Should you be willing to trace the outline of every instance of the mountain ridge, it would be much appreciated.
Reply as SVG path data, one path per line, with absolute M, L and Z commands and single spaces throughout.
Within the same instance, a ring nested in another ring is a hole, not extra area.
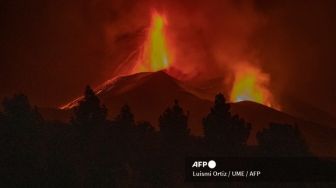
M 175 99 L 179 100 L 181 106 L 189 115 L 189 124 L 192 134 L 200 136 L 202 133 L 202 119 L 210 112 L 213 102 L 209 100 L 203 99 L 195 95 L 184 88 L 183 84 L 163 71 L 153 73 L 148 72 L 118 77 L 107 82 L 95 90 L 102 103 L 108 108 L 108 114 L 109 118 L 113 118 L 118 114 L 120 109 L 123 105 L 128 104 L 135 115 L 136 121 L 149 121 L 154 127 L 158 128 L 158 119 L 165 109 L 172 105 Z M 332 127 L 313 122 L 312 123 L 284 112 L 279 111 L 257 103 L 249 101 L 241 101 L 243 102 L 231 103 L 231 112 L 238 115 L 252 124 L 252 128 L 250 136 L 248 139 L 248 144 L 253 145 L 257 144 L 255 136 L 257 132 L 267 127 L 272 122 L 295 125 L 300 129 L 304 138 L 313 152 L 322 156 L 336 156 L 336 150 L 334 146 L 336 143 L 336 139 L 332 134 L 336 135 L 336 129 Z M 67 113 L 69 119 L 71 110 L 80 99 L 79 98 L 69 103 L 73 107 L 62 110 Z M 50 118 L 55 111 L 50 111 L 49 115 L 45 112 L 46 116 Z

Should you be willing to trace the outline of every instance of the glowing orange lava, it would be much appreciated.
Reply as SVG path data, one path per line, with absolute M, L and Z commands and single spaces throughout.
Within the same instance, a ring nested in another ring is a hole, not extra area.
M 166 32 L 166 27 L 168 23 L 166 17 L 162 15 L 155 11 L 153 11 L 151 21 L 142 51 L 133 70 L 134 73 L 139 72 L 153 72 L 162 70 L 168 68 L 171 64 L 173 60 L 171 53 L 168 48 Z
M 242 64 L 244 65 L 237 66 L 234 73 L 234 80 L 232 89 L 230 97 L 232 102 L 249 101 L 253 101 L 274 108 L 278 108 L 276 104 L 274 104 L 273 98 L 270 92 L 267 88 L 270 80 L 268 74 L 263 73 L 260 69 L 251 65 L 247 64 Z

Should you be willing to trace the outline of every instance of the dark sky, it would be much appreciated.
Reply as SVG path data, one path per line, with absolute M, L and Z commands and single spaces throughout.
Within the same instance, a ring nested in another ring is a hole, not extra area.
M 336 1 L 328 0 L 317 1 L 311 0 L 298 0 L 294 1 L 286 0 L 273 0 L 272 3 L 264 3 L 262 7 L 266 14 L 269 21 L 262 32 L 259 33 L 258 41 L 263 60 L 263 64 L 272 74 L 273 80 L 277 83 L 281 85 L 281 89 L 286 93 L 307 102 L 336 115 L 336 87 L 335 78 L 336 58 L 335 54 L 336 44 L 336 12 L 334 11 L 336 7 Z M 267 0 L 262 1 L 267 2 Z
M 216 54 L 219 48 L 225 51 L 223 56 L 238 56 L 247 53 L 258 57 L 259 63 L 265 71 L 271 75 L 273 92 L 279 99 L 283 95 L 291 95 L 336 115 L 335 53 L 336 45 L 336 15 L 335 11 L 336 3 L 332 0 L 270 0 L 212 0 L 156 1 L 148 0 L 144 1 L 82 0 L 60 0 L 56 1 L 48 0 L 1 0 L 0 8 L 0 98 L 19 92 L 25 93 L 34 104 L 41 106 L 56 106 L 64 103 L 81 94 L 85 84 L 97 85 L 110 78 L 114 70 L 125 56 L 137 45 L 139 32 L 148 22 L 148 12 L 153 7 L 159 7 L 170 15 L 173 21 L 169 25 L 175 25 L 178 37 L 183 38 L 186 46 L 191 45 L 195 48 L 186 48 L 194 51 L 184 54 L 207 54 L 184 58 L 188 60 L 197 59 L 201 62 L 217 61 Z

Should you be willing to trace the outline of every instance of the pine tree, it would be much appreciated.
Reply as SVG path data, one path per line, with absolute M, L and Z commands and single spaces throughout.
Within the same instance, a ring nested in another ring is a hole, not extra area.
M 136 141 L 135 143 L 136 136 L 136 132 L 134 116 L 132 112 L 131 113 L 131 108 L 127 105 L 123 105 L 119 113 L 115 118 L 113 123 L 114 123 L 113 129 L 111 132 L 111 136 L 115 141 L 115 150 L 118 151 L 117 154 L 120 160 L 123 161 L 123 165 L 127 165 L 122 167 L 122 168 L 126 168 L 132 160 L 133 157 L 137 157 L 134 153 L 138 150 Z
M 106 133 L 108 121 L 107 120 L 107 110 L 105 106 L 101 104 L 99 98 L 91 88 L 90 86 L 86 86 L 84 94 L 84 97 L 74 109 L 74 115 L 72 118 L 71 122 L 73 126 L 71 130 L 72 135 L 69 138 L 68 142 L 71 147 L 69 148 L 77 152 L 71 153 L 71 159 L 77 162 L 81 169 L 80 168 L 81 173 L 86 173 L 89 178 L 83 179 L 81 183 L 90 186 L 94 181 L 99 182 L 99 176 L 100 172 L 103 172 L 102 167 L 106 165 L 106 153 L 108 152 L 106 138 L 108 137 Z
M 106 107 L 101 105 L 99 99 L 94 92 L 90 87 L 91 86 L 87 86 L 85 90 L 84 96 L 83 100 L 80 101 L 78 106 L 74 108 L 74 116 L 72 119 L 72 124 L 73 124 L 80 127 L 89 127 L 101 125 L 105 123 L 106 121 L 107 111 Z
M 232 117 L 230 110 L 230 105 L 226 101 L 222 94 L 218 94 L 215 98 L 215 103 L 210 112 L 203 120 L 204 136 L 207 147 L 214 152 L 218 153 L 227 154 L 236 154 L 241 151 L 246 144 L 247 139 L 249 135 L 250 129 L 250 125 L 236 115 Z
M 42 136 L 41 132 L 44 122 L 36 107 L 31 106 L 28 99 L 25 95 L 19 94 L 20 95 L 15 95 L 11 98 L 5 98 L 3 102 L 3 112 L 1 116 L 0 131 L 0 159 L 3 163 L 1 164 L 6 164 L 0 173 L 4 175 L 3 179 L 7 179 L 8 183 L 16 185 L 15 187 L 22 187 L 26 186 L 31 187 L 39 187 L 41 180 L 43 158 L 41 150 L 42 140 Z
M 119 114 L 116 116 L 115 121 L 116 125 L 120 127 L 120 129 L 124 130 L 128 130 L 128 131 L 132 128 L 134 128 L 135 124 L 134 116 L 132 112 L 131 111 L 130 107 L 127 104 L 123 106 L 122 107 Z
M 263 155 L 272 156 L 309 156 L 310 154 L 307 146 L 302 137 L 298 128 L 287 124 L 271 123 L 269 127 L 264 129 L 260 132 L 257 133 L 257 138 L 261 151 Z
M 177 179 L 183 176 L 183 167 L 185 158 L 189 152 L 189 140 L 188 115 L 180 106 L 176 99 L 173 106 L 167 108 L 159 118 L 160 136 L 160 151 L 159 155 L 160 157 L 159 162 L 160 160 L 159 167 L 155 169 L 160 173 L 156 178 L 160 181 L 161 184 L 170 187 L 174 187 Z
M 12 136 L 21 137 L 28 140 L 36 139 L 40 133 L 44 121 L 42 117 L 38 111 L 36 107 L 31 106 L 28 99 L 25 95 L 19 94 L 20 95 L 15 95 L 11 98 L 5 98 L 3 102 L 3 106 L 4 112 L 3 110 L 2 120 L 7 130 L 11 132 Z
M 29 126 L 33 126 L 42 122 L 43 120 L 36 107 L 32 107 L 29 102 L 28 98 L 24 95 L 20 94 L 19 95 L 15 95 L 11 98 L 5 98 L 3 101 L 3 109 L 4 107 L 3 117 L 8 121 L 16 125 L 20 125 L 21 126 L 25 125 Z
M 166 142 L 170 142 L 171 144 L 179 142 L 185 142 L 188 136 L 189 136 L 188 121 L 188 116 L 180 106 L 177 100 L 175 100 L 174 104 L 171 108 L 167 108 L 161 116 L 160 115 L 159 122 L 160 132 L 162 137 Z

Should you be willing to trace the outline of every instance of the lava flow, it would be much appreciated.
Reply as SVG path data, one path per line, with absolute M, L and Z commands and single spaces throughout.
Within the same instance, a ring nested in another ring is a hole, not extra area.
M 259 69 L 249 64 L 243 64 L 235 68 L 234 73 L 234 79 L 230 97 L 232 102 L 248 101 L 252 101 L 271 107 L 276 108 L 280 108 L 274 103 L 272 95 L 268 88 L 269 83 L 270 79 L 268 74 L 264 73 Z
M 166 32 L 166 27 L 168 22 L 165 16 L 153 10 L 151 21 L 146 38 L 144 42 L 144 45 L 140 53 L 132 73 L 145 72 L 153 72 L 163 70 L 169 68 L 173 61 L 173 57 L 172 56 L 171 51 L 169 51 Z

